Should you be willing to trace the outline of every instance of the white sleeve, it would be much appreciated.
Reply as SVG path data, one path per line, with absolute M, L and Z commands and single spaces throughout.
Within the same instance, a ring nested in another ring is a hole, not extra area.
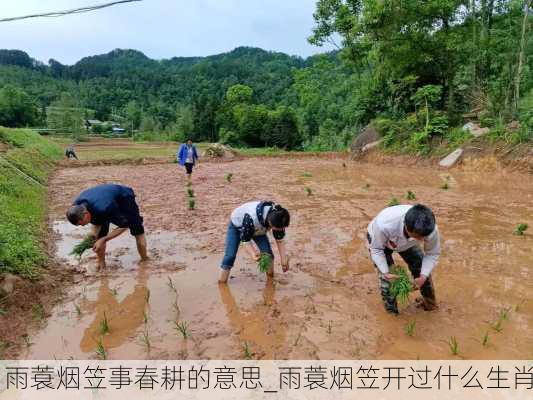
M 436 226 L 434 232 L 425 239 L 424 246 L 424 257 L 422 263 L 421 274 L 425 276 L 429 276 L 436 265 L 438 261 L 440 254 L 440 235 L 437 227 Z
M 389 268 L 385 254 L 384 249 L 386 248 L 387 238 L 382 230 L 375 226 L 378 224 L 374 222 L 369 230 L 371 241 L 369 248 L 371 255 L 372 260 L 380 271 L 384 274 L 389 273 Z

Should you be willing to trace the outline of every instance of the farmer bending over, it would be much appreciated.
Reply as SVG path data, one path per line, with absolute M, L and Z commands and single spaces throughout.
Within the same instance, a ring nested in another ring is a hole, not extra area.
M 259 261 L 262 253 L 267 253 L 274 259 L 272 249 L 267 234 L 270 229 L 277 245 L 278 250 L 280 255 L 282 268 L 285 273 L 289 268 L 289 261 L 284 243 L 285 229 L 289 226 L 290 220 L 290 216 L 288 211 L 282 207 L 270 201 L 256 201 L 246 203 L 237 208 L 232 212 L 227 231 L 225 253 L 221 266 L 219 283 L 226 283 L 229 277 L 230 271 L 234 264 L 240 243 L 242 242 L 246 250 L 254 261 Z M 271 278 L 274 274 L 273 263 L 267 273 Z M 252 239 L 256 246 L 252 243 Z
M 391 273 L 388 268 L 394 264 L 392 256 L 393 251 L 398 251 L 400 255 L 407 264 L 414 279 L 416 287 L 420 289 L 422 297 L 422 305 L 426 311 L 432 310 L 437 307 L 432 279 L 430 274 L 437 263 L 440 252 L 440 242 L 439 233 L 433 212 L 426 206 L 419 204 L 413 206 L 409 205 L 401 205 L 385 208 L 369 223 L 367 235 L 371 258 L 378 270 L 381 293 L 386 310 L 391 313 L 398 314 L 397 300 L 389 292 L 389 282 L 399 277 Z M 424 253 L 419 246 L 418 241 L 422 242 L 424 246 Z
M 67 159 L 74 158 L 77 160 L 78 160 L 78 158 L 76 154 L 75 155 L 74 147 L 71 145 L 65 149 L 65 156 Z
M 105 268 L 105 257 L 106 243 L 128 230 L 135 237 L 138 251 L 142 261 L 147 259 L 147 248 L 142 216 L 140 215 L 134 192 L 130 187 L 113 184 L 102 184 L 86 190 L 80 194 L 66 213 L 67 218 L 72 224 L 84 226 L 90 223 L 93 225 L 93 235 L 97 239 L 93 247 L 98 259 L 98 269 Z M 109 232 L 110 223 L 118 227 Z
M 178 151 L 177 156 L 177 160 L 182 167 L 184 165 L 188 179 L 190 182 L 192 171 L 194 166 L 198 161 L 199 158 L 197 150 L 193 143 L 192 139 L 189 138 L 186 143 L 181 145 Z

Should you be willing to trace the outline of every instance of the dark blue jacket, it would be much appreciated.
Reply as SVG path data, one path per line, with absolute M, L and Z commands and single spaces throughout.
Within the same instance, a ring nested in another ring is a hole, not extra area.
M 114 184 L 102 184 L 86 190 L 81 193 L 72 204 L 77 205 L 85 204 L 91 215 L 91 223 L 95 225 L 105 225 L 111 223 L 122 228 L 129 226 L 128 217 L 130 217 L 130 204 L 135 196 L 134 192 L 130 187 Z
M 182 167 L 186 162 L 188 149 L 187 148 L 187 144 L 183 144 L 182 143 L 177 153 L 177 159 L 179 163 Z M 197 159 L 198 161 L 198 155 L 197 151 L 196 146 L 192 145 L 193 155 L 193 163 L 194 165 Z

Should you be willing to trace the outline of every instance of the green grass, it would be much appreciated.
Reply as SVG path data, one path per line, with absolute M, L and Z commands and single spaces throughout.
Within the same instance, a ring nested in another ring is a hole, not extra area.
M 416 200 L 416 196 L 415 193 L 409 190 L 406 195 L 406 199 L 412 201 Z
M 273 262 L 272 256 L 270 254 L 266 253 L 261 253 L 260 258 L 258 262 L 258 267 L 260 271 L 260 272 L 265 273 L 268 271 L 271 266 Z
M 389 288 L 390 292 L 397 300 L 400 304 L 404 304 L 408 301 L 409 293 L 411 292 L 412 286 L 406 271 L 403 267 L 396 266 L 391 269 L 391 273 L 399 276 L 399 278 L 391 281 Z
M 31 181 L 9 166 L 4 161 L 0 160 L 0 272 L 9 272 L 27 278 L 38 278 L 40 268 L 47 262 L 44 240 L 46 229 L 47 192 L 45 187 Z M 7 144 L 7 151 L 0 156 L 38 182 L 45 185 L 54 167 L 54 161 L 62 157 L 62 152 L 60 147 L 36 133 L 22 129 L 9 129 L 0 127 L 0 142 Z
M 528 224 L 524 223 L 519 223 L 513 233 L 515 235 L 521 236 L 525 234 L 524 233 L 528 228 Z

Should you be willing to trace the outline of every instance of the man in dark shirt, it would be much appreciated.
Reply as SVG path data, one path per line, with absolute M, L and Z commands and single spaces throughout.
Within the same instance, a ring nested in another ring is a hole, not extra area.
M 129 229 L 131 234 L 135 237 L 138 251 L 142 260 L 147 260 L 147 248 L 142 217 L 135 199 L 134 191 L 130 187 L 113 184 L 102 184 L 86 190 L 78 196 L 66 213 L 67 218 L 72 224 L 84 226 L 90 223 L 93 225 L 93 234 L 96 239 L 93 249 L 97 255 L 99 268 L 105 268 L 105 257 L 106 243 Z M 113 231 L 109 232 L 110 223 L 118 226 Z

